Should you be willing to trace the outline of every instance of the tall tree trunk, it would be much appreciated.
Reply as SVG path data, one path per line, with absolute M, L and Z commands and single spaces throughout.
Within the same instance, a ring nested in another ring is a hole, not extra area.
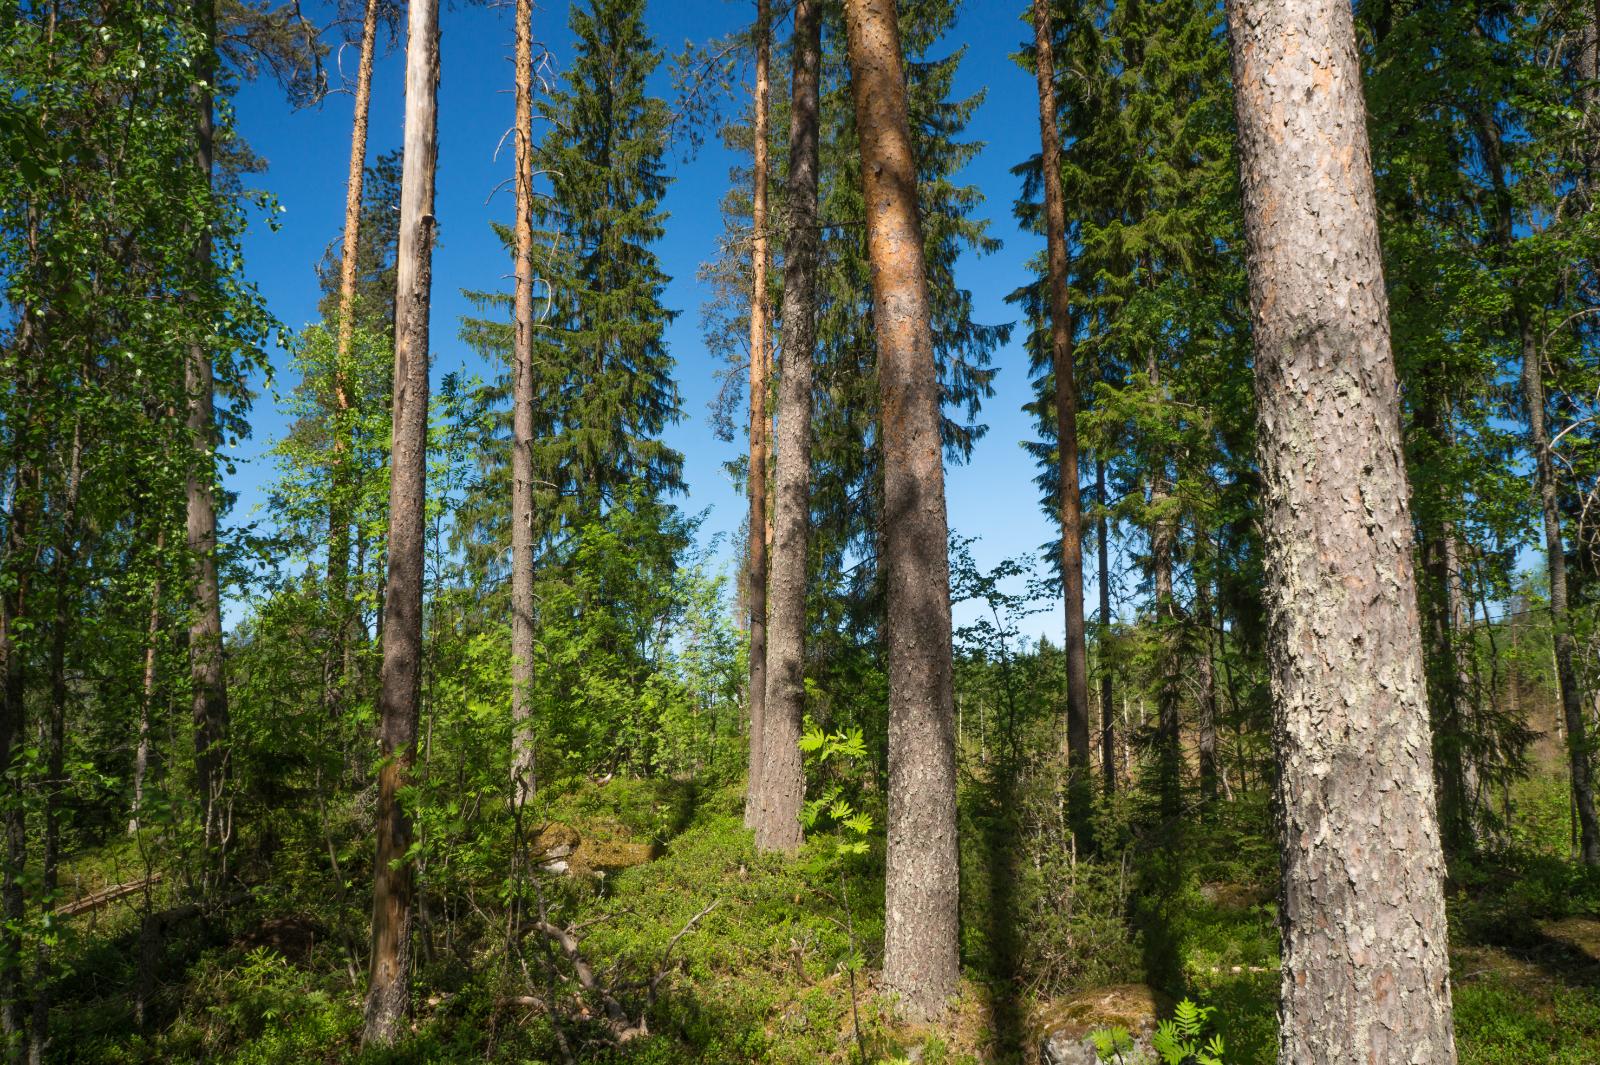
M 28 594 L 34 565 L 28 551 L 38 489 L 37 474 L 22 461 L 20 446 L 11 513 L 8 520 L 5 568 L 9 575 L 0 615 L 0 658 L 3 662 L 3 676 L 0 680 L 0 777 L 6 778 L 4 827 L 5 853 L 3 876 L 0 880 L 0 1005 L 0 1034 L 12 1049 L 6 1060 L 20 1060 L 24 1020 L 20 967 L 25 899 L 22 879 L 26 855 L 26 823 L 19 754 L 25 743 L 26 709 L 26 652 L 19 639 L 28 620 Z
M 1162 817 L 1170 822 L 1181 814 L 1182 792 L 1182 760 L 1180 706 L 1181 684 L 1181 630 L 1174 590 L 1174 572 L 1177 537 L 1176 524 L 1168 514 L 1170 495 L 1166 456 L 1159 452 L 1151 464 L 1149 509 L 1152 515 L 1150 534 L 1154 602 L 1156 650 L 1159 684 L 1157 694 L 1156 764 L 1157 789 Z M 1159 394 L 1162 387 L 1159 365 L 1153 347 L 1147 358 L 1147 378 L 1151 388 Z
M 884 561 L 886 565 L 889 673 L 889 776 L 886 880 L 885 983 L 912 1018 L 937 1015 L 958 984 L 958 870 L 947 521 L 940 430 L 939 390 L 931 336 L 929 296 L 894 0 L 845 0 L 849 66 L 859 136 L 878 357 L 884 490 Z
M 1195 576 L 1195 632 L 1201 642 L 1195 652 L 1197 697 L 1198 765 L 1201 796 L 1208 803 L 1216 801 L 1218 791 L 1217 738 L 1216 718 L 1217 698 L 1214 659 L 1214 618 L 1207 578 L 1197 572 Z
M 159 574 L 152 583 L 150 604 L 147 625 L 137 740 L 132 774 L 133 796 L 128 831 L 129 836 L 136 834 L 141 826 L 144 809 L 145 785 L 150 760 L 152 717 L 156 691 L 159 651 L 162 584 Z M 155 550 L 158 567 L 164 553 L 166 532 L 164 528 L 157 531 Z
M 362 1044 L 392 1045 L 408 1005 L 414 870 L 407 856 L 413 829 L 397 793 L 407 785 L 417 749 L 422 648 L 431 255 L 435 221 L 433 213 L 437 148 L 437 91 L 439 71 L 437 0 L 411 0 L 408 15 L 405 124 L 397 274 L 397 299 L 388 556 L 379 701 L 381 766 L 379 777 L 370 972 Z
M 1096 495 L 1099 509 L 1096 518 L 1099 617 L 1097 635 L 1102 735 L 1102 765 L 1105 795 L 1115 794 L 1117 775 L 1115 753 L 1115 709 L 1112 671 L 1108 660 L 1112 626 L 1109 581 L 1109 504 L 1107 492 L 1105 460 L 1097 455 L 1095 459 Z
M 1232 47 L 1255 356 L 1271 674 L 1281 833 L 1283 953 L 1279 1060 L 1300 1065 L 1449 1065 L 1455 1061 L 1440 848 L 1404 461 L 1366 123 L 1351 8 L 1344 0 L 1228 0 L 1227 19 Z
M 76 604 L 69 599 L 70 584 L 76 567 L 79 527 L 78 512 L 82 467 L 82 423 L 75 424 L 65 487 L 61 502 L 61 535 L 52 561 L 53 611 L 49 664 L 50 697 L 49 716 L 44 725 L 45 784 L 41 790 L 43 831 L 41 836 L 39 898 L 45 908 L 54 906 L 59 877 L 60 843 L 60 794 L 65 777 L 64 752 L 66 712 L 69 693 L 66 668 L 68 637 Z M 28 1065 L 43 1065 L 49 1049 L 50 990 L 54 967 L 52 943 L 46 935 L 35 946 L 34 994 L 28 1044 Z
M 752 235 L 753 278 L 750 311 L 750 403 L 748 495 L 749 499 L 746 588 L 749 610 L 748 698 L 750 729 L 745 824 L 757 828 L 763 798 L 762 779 L 768 667 L 767 605 L 768 595 L 767 481 L 769 421 L 768 412 L 770 345 L 767 289 L 770 260 L 768 221 L 770 0 L 757 0 Z
M 533 174 L 534 170 L 532 0 L 517 0 L 516 15 L 515 156 L 516 238 L 515 339 L 513 358 L 513 389 L 511 634 L 513 746 L 511 759 L 513 804 L 519 811 L 532 796 L 536 785 L 532 697 L 535 645 L 534 615 L 533 444 L 535 426 L 533 368 Z
M 379 0 L 365 0 L 354 106 L 341 255 L 336 354 L 333 377 L 333 449 L 331 469 L 327 571 L 327 597 L 332 623 L 324 668 L 324 706 L 330 715 L 339 714 L 346 677 L 346 647 L 350 638 L 351 616 L 348 592 L 351 514 L 350 509 L 351 480 L 349 466 L 352 449 L 352 385 L 350 379 L 359 260 L 360 222 L 369 121 L 371 88 L 378 23 Z
M 1580 856 L 1586 866 L 1600 866 L 1600 820 L 1596 813 L 1591 754 L 1577 673 L 1574 663 L 1575 648 L 1568 609 L 1569 595 L 1559 501 L 1559 487 L 1546 419 L 1542 358 L 1527 312 L 1518 304 L 1517 313 L 1522 349 L 1521 384 L 1528 413 L 1530 441 L 1534 454 L 1546 552 L 1556 672 L 1568 748 L 1572 795 L 1580 830 Z
M 1511 295 L 1513 316 L 1521 347 L 1521 387 L 1528 414 L 1530 447 L 1534 456 L 1549 579 L 1555 665 L 1569 755 L 1572 799 L 1580 829 L 1580 855 L 1585 865 L 1600 866 L 1600 819 L 1596 813 L 1591 756 L 1579 682 L 1573 659 L 1575 649 L 1568 614 L 1569 592 L 1559 502 L 1559 482 L 1553 457 L 1548 426 L 1541 351 L 1533 323 L 1520 288 L 1513 284 Z M 1502 259 L 1510 254 L 1515 238 L 1514 205 L 1500 131 L 1493 115 L 1479 111 L 1474 117 L 1485 165 L 1493 185 L 1496 206 L 1495 239 Z
M 231 819 L 227 797 L 229 712 L 223 654 L 214 488 L 215 476 L 214 374 L 210 351 L 199 341 L 190 346 L 186 363 L 187 426 L 195 452 L 186 477 L 186 534 L 191 560 L 195 599 L 188 633 L 191 676 L 196 778 L 199 796 L 206 879 L 212 881 L 224 872 Z M 217 75 L 216 0 L 195 0 L 196 19 L 204 35 L 197 106 L 197 164 L 208 185 L 212 181 L 214 144 L 213 89 Z M 209 285 L 212 271 L 212 243 L 209 227 L 201 226 L 194 252 L 201 278 Z
M 1088 846 L 1090 818 L 1090 740 L 1088 677 L 1083 587 L 1082 516 L 1079 483 L 1077 428 L 1077 395 L 1068 276 L 1065 211 L 1060 180 L 1060 143 L 1056 121 L 1051 26 L 1049 0 L 1033 0 L 1036 70 L 1046 226 L 1051 341 L 1058 455 L 1058 487 L 1061 534 L 1061 570 L 1065 616 L 1065 652 L 1067 684 L 1067 752 L 1070 805 L 1074 833 L 1080 847 Z
M 794 9 L 792 93 L 781 355 L 774 485 L 774 538 L 772 562 L 762 805 L 757 825 L 757 843 L 762 849 L 795 852 L 801 841 L 800 813 L 804 798 L 804 771 L 799 747 L 804 713 L 804 640 L 806 624 L 807 531 L 810 518 L 812 375 L 819 235 L 817 227 L 820 39 L 820 0 L 798 0 Z

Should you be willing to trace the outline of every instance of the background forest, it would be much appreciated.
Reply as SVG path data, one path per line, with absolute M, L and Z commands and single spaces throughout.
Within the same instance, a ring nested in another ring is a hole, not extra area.
M 905 746 L 890 646 L 923 618 L 890 607 L 900 465 L 887 438 L 868 190 L 845 4 L 812 0 L 702 5 L 733 31 L 672 46 L 643 0 L 588 0 L 435 14 L 497 28 L 494 42 L 446 40 L 435 80 L 517 50 L 502 85 L 517 105 L 497 167 L 482 263 L 430 279 L 467 311 L 431 321 L 436 352 L 454 336 L 469 354 L 429 366 L 429 241 L 458 239 L 412 96 L 403 152 L 374 102 L 373 66 L 415 42 L 431 4 L 14 0 L 0 14 L 0 992 L 6 1060 L 38 1062 L 1078 1062 L 1078 1039 L 1171 1019 L 1231 1065 L 1279 1055 L 1281 731 L 1272 696 L 1267 525 L 1238 122 L 1225 5 L 1207 0 L 899 0 L 898 24 L 939 417 L 933 449 L 974 476 L 949 507 L 954 835 L 927 856 L 959 884 L 954 1005 L 928 1017 L 893 970 L 895 777 Z M 1569 0 L 1357 0 L 1353 10 L 1392 344 L 1448 922 L 1456 1052 L 1463 1063 L 1600 1062 L 1600 830 L 1593 781 L 1600 689 L 1600 12 Z M 319 233 L 320 260 L 266 266 L 283 209 L 248 121 L 268 93 L 280 110 L 355 107 L 343 231 Z M 1025 111 L 1007 183 L 976 183 L 984 82 L 1035 85 L 1056 146 Z M 730 157 L 710 253 L 687 260 L 665 201 L 695 151 Z M 284 321 L 261 279 L 292 274 L 317 284 L 316 320 Z M 1026 499 L 980 489 L 987 462 L 1034 478 Z M 715 465 L 737 503 L 712 509 L 685 471 Z M 958 29 L 1002 24 L 1005 49 L 971 49 Z M 1046 543 L 969 534 L 1039 520 Z M 1024 254 L 998 270 L 1000 220 Z

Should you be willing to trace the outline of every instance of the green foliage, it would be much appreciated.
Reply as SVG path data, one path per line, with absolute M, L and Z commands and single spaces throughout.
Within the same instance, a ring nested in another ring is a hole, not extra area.
M 800 817 L 803 829 L 809 834 L 830 821 L 833 826 L 839 855 L 863 855 L 869 850 L 868 838 L 874 827 L 872 815 L 860 810 L 846 797 L 846 784 L 839 781 L 803 804 Z M 832 758 L 853 761 L 865 759 L 867 751 L 860 728 L 828 733 L 808 717 L 799 743 L 808 769 L 818 770 Z

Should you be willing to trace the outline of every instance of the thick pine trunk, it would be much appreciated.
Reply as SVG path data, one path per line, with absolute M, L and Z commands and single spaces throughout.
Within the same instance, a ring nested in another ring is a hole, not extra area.
M 749 610 L 749 651 L 748 656 L 749 760 L 745 814 L 746 827 L 757 828 L 762 801 L 763 742 L 765 729 L 768 665 L 767 607 L 768 591 L 767 487 L 769 420 L 767 409 L 770 362 L 769 316 L 767 293 L 770 258 L 768 230 L 768 177 L 770 18 L 769 0 L 757 0 L 752 233 L 752 294 L 750 312 L 750 402 L 748 494 L 749 500 L 746 588 Z
M 346 651 L 352 623 L 348 592 L 350 541 L 350 468 L 353 400 L 350 371 L 359 262 L 360 221 L 369 120 L 371 88 L 378 23 L 379 0 L 366 0 L 356 84 L 341 254 L 336 353 L 332 384 L 334 399 L 327 569 L 327 603 L 332 621 L 324 665 L 324 706 L 330 715 L 339 714 L 346 677 Z
M 1047 248 L 1051 341 L 1058 453 L 1059 518 L 1061 529 L 1061 573 L 1064 598 L 1067 689 L 1067 758 L 1070 774 L 1069 791 L 1074 832 L 1080 847 L 1088 845 L 1090 793 L 1090 739 L 1088 677 L 1083 587 L 1082 512 L 1079 485 L 1077 429 L 1077 395 L 1068 276 L 1065 211 L 1060 179 L 1060 143 L 1056 121 L 1051 27 L 1048 0 L 1032 0 Z
M 1342 0 L 1229 0 L 1228 21 L 1232 49 L 1255 353 L 1271 676 L 1281 824 L 1283 953 L 1279 1060 L 1304 1065 L 1447 1065 L 1455 1061 L 1440 848 L 1404 463 L 1371 169 L 1351 7 Z
M 409 817 L 400 804 L 398 792 L 407 785 L 416 752 L 421 674 L 431 258 L 435 221 L 433 213 L 437 143 L 437 90 L 439 70 L 437 0 L 411 0 L 408 17 L 404 151 L 397 264 L 397 300 L 388 557 L 379 702 L 380 767 L 370 970 L 362 1044 L 391 1045 L 396 1037 L 408 1003 L 414 878 L 412 863 L 406 856 L 413 835 Z
M 848 0 L 845 4 L 851 84 L 859 135 L 877 347 L 885 507 L 883 525 L 887 591 L 889 678 L 889 764 L 884 983 L 911 1017 L 937 1016 L 958 984 L 958 867 L 947 523 L 940 431 L 939 393 L 930 326 L 930 307 L 895 7 L 892 0 Z
M 196 453 L 189 465 L 186 487 L 186 537 L 191 559 L 195 601 L 188 631 L 196 770 L 207 881 L 222 873 L 232 823 L 227 798 L 227 744 L 229 712 L 224 668 L 219 582 L 216 555 L 214 381 L 211 353 L 198 341 L 191 345 L 186 362 L 187 427 Z M 197 100 L 197 164 L 208 185 L 212 179 L 214 144 L 213 87 L 217 73 L 215 0 L 197 0 L 195 16 L 204 33 L 202 83 Z M 194 250 L 200 276 L 210 282 L 212 243 L 209 230 L 202 227 Z
M 820 36 L 820 0 L 798 0 L 794 9 L 793 66 L 785 261 L 774 492 L 774 539 L 772 559 L 762 805 L 757 824 L 757 843 L 762 849 L 795 852 L 801 841 L 800 813 L 804 798 L 804 770 L 799 746 L 804 714 L 804 641 L 806 621 L 807 532 L 810 515 L 812 368 L 816 307 L 816 278 L 819 238 L 817 227 Z
M 532 796 L 536 785 L 532 697 L 535 645 L 534 615 L 533 440 L 535 427 L 533 365 L 534 278 L 533 273 L 533 89 L 532 0 L 517 0 L 515 40 L 515 147 L 516 247 L 514 311 L 512 485 L 511 664 L 513 733 L 511 758 L 513 803 L 519 811 Z

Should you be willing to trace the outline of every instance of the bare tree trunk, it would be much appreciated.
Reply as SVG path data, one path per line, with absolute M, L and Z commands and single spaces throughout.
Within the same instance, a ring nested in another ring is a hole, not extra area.
M 534 613 L 533 444 L 535 426 L 533 368 L 533 174 L 534 170 L 532 0 L 516 0 L 515 151 L 516 242 L 513 375 L 511 641 L 512 665 L 512 792 L 514 806 L 519 812 L 534 793 L 536 783 L 532 697 L 535 645 Z
M 767 293 L 770 258 L 768 231 L 768 180 L 770 13 L 769 0 L 757 0 L 752 235 L 753 276 L 750 315 L 750 423 L 748 487 L 749 499 L 746 588 L 749 610 L 749 668 L 747 694 L 749 709 L 749 763 L 745 812 L 746 827 L 757 828 L 762 803 L 768 663 L 767 608 L 768 591 L 767 484 L 769 420 L 767 409 L 770 363 L 769 315 Z
M 187 425 L 195 452 L 186 478 L 186 536 L 192 560 L 195 603 L 189 629 L 189 640 L 195 756 L 207 881 L 220 877 L 225 867 L 230 818 L 226 794 L 229 773 L 227 747 L 229 712 L 224 668 L 214 493 L 215 471 L 214 379 L 211 353 L 198 341 L 191 346 L 186 363 Z M 213 87 L 217 71 L 216 40 L 216 6 L 214 0 L 195 0 L 196 17 L 205 34 L 197 106 L 197 164 L 209 185 L 212 177 L 214 144 Z M 209 229 L 202 227 L 197 238 L 195 254 L 201 276 L 210 279 L 212 246 Z
M 1109 661 L 1109 648 L 1112 628 L 1109 583 L 1109 528 L 1105 462 L 1098 454 L 1095 459 L 1096 493 L 1099 509 L 1097 515 L 1097 555 L 1099 618 L 1097 638 L 1100 676 L 1100 704 L 1102 731 L 1102 759 L 1105 795 L 1115 794 L 1117 776 L 1115 753 L 1116 749 L 1114 721 L 1115 715 L 1113 679 Z
M 820 0 L 797 0 L 794 11 L 792 93 L 784 283 L 776 461 L 774 484 L 774 546 L 771 578 L 769 663 L 762 778 L 763 799 L 756 827 L 759 848 L 794 853 L 801 843 L 800 813 L 804 798 L 804 770 L 799 746 L 804 714 L 804 642 L 806 622 L 806 579 L 811 461 L 812 366 L 816 309 L 816 278 L 819 237 L 817 227 L 820 36 Z
M 351 619 L 348 598 L 350 539 L 350 475 L 352 402 L 350 374 L 359 261 L 360 222 L 369 121 L 371 88 L 378 23 L 379 0 L 365 0 L 361 42 L 356 84 L 341 256 L 336 355 L 333 376 L 333 449 L 331 469 L 327 571 L 327 601 L 333 622 L 324 665 L 324 707 L 330 715 L 339 714 L 346 678 L 346 647 L 350 637 Z
M 397 300 L 388 558 L 379 703 L 379 742 L 383 762 L 379 776 L 371 960 L 362 1044 L 392 1045 L 406 1011 L 409 987 L 414 870 L 406 855 L 413 835 L 409 816 L 400 804 L 398 792 L 407 785 L 417 749 L 422 643 L 431 256 L 435 220 L 433 214 L 437 144 L 437 90 L 439 71 L 437 0 L 411 0 L 408 16 L 405 125 L 397 275 Z
M 884 983 L 912 1018 L 938 1015 L 958 985 L 958 866 L 947 523 L 940 431 L 939 391 L 932 344 L 927 277 L 917 203 L 916 169 L 909 128 L 894 0 L 847 0 L 845 7 L 851 84 L 859 135 L 878 356 L 885 504 L 883 527 L 887 590 L 889 677 L 889 773 Z
M 1228 0 L 1227 19 L 1232 46 L 1255 355 L 1271 673 L 1281 822 L 1283 955 L 1279 1060 L 1300 1065 L 1451 1065 L 1455 1055 L 1442 881 L 1444 869 L 1436 816 L 1424 669 L 1413 569 L 1411 524 L 1364 106 L 1351 8 L 1344 0 Z
M 1069 790 L 1074 834 L 1080 847 L 1088 846 L 1090 802 L 1090 740 L 1088 678 L 1083 588 L 1082 517 L 1079 483 L 1077 428 L 1077 392 L 1069 294 L 1065 210 L 1060 180 L 1060 143 L 1056 121 L 1051 24 L 1048 0 L 1032 0 L 1048 263 L 1052 360 L 1054 370 L 1061 556 L 1060 560 L 1065 614 L 1065 653 L 1067 682 L 1067 759 L 1070 773 Z
M 1181 666 L 1180 627 L 1173 580 L 1177 534 L 1176 523 L 1167 515 L 1170 486 L 1165 455 L 1159 453 L 1151 465 L 1149 510 L 1154 514 L 1150 530 L 1151 559 L 1154 593 L 1154 620 L 1158 674 L 1156 746 L 1156 779 L 1161 815 L 1170 821 L 1181 813 L 1182 793 L 1182 760 L 1180 706 Z M 1159 393 L 1162 386 L 1159 366 L 1153 348 L 1147 358 L 1147 378 L 1151 388 Z

